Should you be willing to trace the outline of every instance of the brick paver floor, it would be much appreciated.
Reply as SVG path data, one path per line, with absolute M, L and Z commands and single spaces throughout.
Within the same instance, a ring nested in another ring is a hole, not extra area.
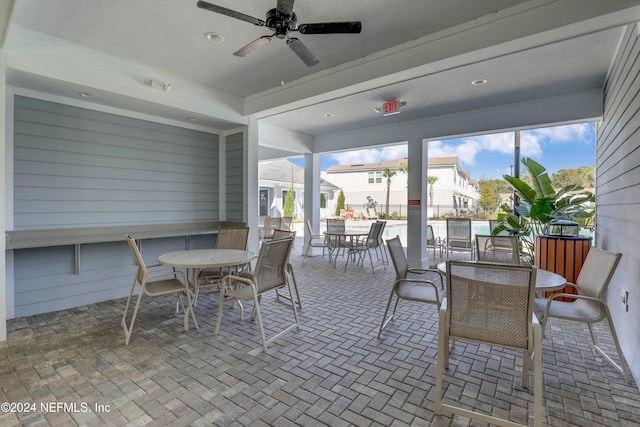
M 302 266 L 302 240 L 298 238 L 292 261 L 302 299 L 299 331 L 290 332 L 272 345 L 267 353 L 261 352 L 257 325 L 252 320 L 239 320 L 238 309 L 225 308 L 220 334 L 213 336 L 218 296 L 210 290 L 202 294 L 195 310 L 201 328 L 184 333 L 180 315 L 175 315 L 175 297 L 144 298 L 129 346 L 125 346 L 120 322 L 125 301 L 121 299 L 8 321 L 8 343 L 0 349 L 0 402 L 10 402 L 0 413 L 0 426 L 86 425 L 141 426 L 479 426 L 484 424 L 446 413 L 437 417 L 433 412 L 436 366 L 438 317 L 435 306 L 401 301 L 396 317 L 378 340 L 377 332 L 394 277 L 393 266 L 372 273 L 368 265 L 361 268 L 350 263 L 346 272 L 341 259 L 333 270 L 326 257 L 312 257 Z M 636 383 L 627 382 L 592 350 L 586 326 L 551 320 L 543 343 L 544 393 L 544 426 L 637 426 L 640 422 L 640 395 Z M 531 392 L 519 386 L 522 361 L 520 352 L 459 341 L 452 352 L 449 373 L 445 376 L 446 398 L 520 422 L 532 421 L 533 403 Z M 268 335 L 292 320 L 291 310 L 274 296 L 265 296 L 261 309 Z M 609 332 L 604 323 L 596 328 L 607 348 L 613 350 Z

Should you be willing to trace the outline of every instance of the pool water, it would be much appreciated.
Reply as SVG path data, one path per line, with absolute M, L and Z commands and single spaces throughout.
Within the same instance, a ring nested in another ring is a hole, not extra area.
M 407 233 L 407 222 L 399 221 L 394 223 L 387 222 L 383 235 L 385 239 L 394 238 L 397 234 L 404 241 L 406 241 Z M 484 235 L 490 235 L 490 229 L 488 221 L 472 221 L 472 236 L 477 234 Z M 446 227 L 446 221 L 441 221 L 433 220 L 427 223 L 432 226 L 435 236 L 438 237 L 445 238 L 447 234 Z M 350 221 L 347 225 L 347 229 L 357 231 L 361 231 L 365 232 L 369 230 L 370 225 L 359 225 Z M 580 235 L 582 236 L 593 237 L 593 232 L 586 230 L 580 230 Z
M 387 223 L 383 233 L 384 239 L 392 238 L 397 235 L 401 237 L 402 240 L 406 239 L 407 233 L 407 226 L 406 222 L 400 222 L 396 223 Z M 489 225 L 487 221 L 482 221 L 476 222 L 472 221 L 472 235 L 479 234 L 489 234 Z M 432 226 L 435 236 L 446 237 L 446 221 L 429 221 L 428 224 Z M 359 226 L 356 224 L 352 223 L 347 225 L 347 229 L 356 231 L 367 231 L 370 226 Z

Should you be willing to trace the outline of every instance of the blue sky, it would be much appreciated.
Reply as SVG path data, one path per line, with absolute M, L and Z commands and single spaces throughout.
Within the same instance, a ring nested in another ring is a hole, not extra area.
M 582 166 L 593 166 L 595 162 L 595 131 L 591 122 L 521 131 L 521 157 L 530 157 L 546 167 L 550 175 L 563 168 L 576 168 Z M 472 179 L 501 179 L 503 175 L 511 173 L 511 167 L 514 163 L 514 132 L 466 137 L 446 140 L 430 141 L 428 155 L 437 157 L 458 156 L 462 169 L 470 171 Z M 323 171 L 330 166 L 382 162 L 408 156 L 406 144 L 379 148 L 334 153 L 321 156 L 321 170 Z M 303 160 L 297 160 L 296 164 L 303 166 Z

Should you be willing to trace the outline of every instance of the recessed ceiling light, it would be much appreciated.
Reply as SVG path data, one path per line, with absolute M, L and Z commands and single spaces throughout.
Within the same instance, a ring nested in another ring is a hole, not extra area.
M 208 40 L 214 43 L 222 43 L 224 40 L 224 36 L 218 33 L 212 32 L 208 32 L 204 34 L 204 37 Z
M 330 118 L 335 116 L 335 114 L 333 113 L 326 113 L 325 112 L 324 117 Z
M 486 79 L 477 79 L 473 81 L 472 80 L 471 84 L 477 86 L 486 84 L 489 81 Z
M 91 93 L 87 92 L 79 92 L 79 95 L 86 98 L 91 98 L 94 96 Z

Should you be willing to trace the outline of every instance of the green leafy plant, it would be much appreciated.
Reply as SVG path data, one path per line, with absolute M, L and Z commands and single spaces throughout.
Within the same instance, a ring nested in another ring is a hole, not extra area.
M 578 222 L 582 227 L 589 224 L 595 213 L 593 206 L 595 198 L 592 193 L 575 184 L 567 185 L 557 191 L 553 188 L 551 180 L 545 168 L 531 158 L 523 158 L 521 161 L 527 171 L 531 185 L 521 179 L 504 174 L 504 179 L 509 183 L 519 200 L 515 207 L 515 212 L 508 205 L 502 205 L 498 218 L 500 225 L 494 229 L 493 234 L 498 234 L 505 231 L 513 235 L 518 235 L 523 246 L 521 251 L 529 257 L 533 265 L 535 250 L 535 237 L 546 233 L 548 224 L 553 220 L 565 219 Z
M 292 217 L 294 212 L 294 197 L 293 188 L 294 187 L 290 186 L 285 196 L 284 204 L 283 209 L 283 216 L 288 217 Z
M 339 216 L 342 209 L 345 209 L 345 196 L 343 190 L 341 189 L 337 199 L 336 209 L 335 212 L 335 216 Z

